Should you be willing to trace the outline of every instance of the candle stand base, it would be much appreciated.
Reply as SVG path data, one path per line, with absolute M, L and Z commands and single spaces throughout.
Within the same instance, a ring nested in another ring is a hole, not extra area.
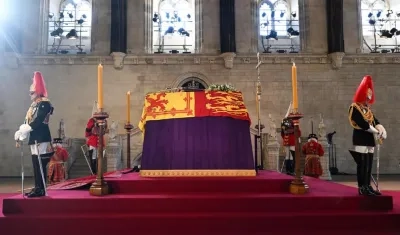
M 110 193 L 108 185 L 103 179 L 96 179 L 96 180 L 92 185 L 89 190 L 90 194 L 90 195 L 95 196 L 101 196 L 108 195 Z
M 309 189 L 309 187 L 303 180 L 301 176 L 300 179 L 295 179 L 291 182 L 290 187 L 290 193 L 293 194 L 298 195 L 302 195 L 308 193 Z

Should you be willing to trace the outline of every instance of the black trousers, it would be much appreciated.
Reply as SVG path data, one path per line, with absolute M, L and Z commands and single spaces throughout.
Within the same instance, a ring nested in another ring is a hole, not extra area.
M 94 150 L 92 149 L 93 150 L 89 150 L 90 166 L 92 170 L 93 174 L 97 174 L 97 156 L 94 160 L 93 157 Z
M 42 166 L 42 172 L 41 172 L 39 160 L 38 155 L 32 155 L 32 161 L 34 173 L 35 188 L 44 190 L 45 184 L 44 186 L 43 181 L 42 174 L 46 183 L 47 181 L 47 166 L 50 160 L 52 153 L 49 153 L 41 155 L 40 154 Z
M 360 153 L 350 150 L 350 152 L 357 166 L 357 179 L 358 187 L 367 186 L 371 185 L 371 181 L 372 177 L 371 178 L 372 172 L 373 158 L 374 154 L 372 153 Z
M 293 159 L 294 160 L 286 159 L 285 160 L 285 168 L 287 173 L 295 173 L 295 151 L 290 150 L 290 153 Z

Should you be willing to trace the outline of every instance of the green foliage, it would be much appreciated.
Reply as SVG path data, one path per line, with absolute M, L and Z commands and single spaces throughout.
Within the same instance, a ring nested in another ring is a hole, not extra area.
M 214 91 L 222 91 L 227 92 L 231 91 L 233 92 L 237 92 L 236 88 L 233 85 L 229 84 L 211 84 L 208 88 L 207 90 Z

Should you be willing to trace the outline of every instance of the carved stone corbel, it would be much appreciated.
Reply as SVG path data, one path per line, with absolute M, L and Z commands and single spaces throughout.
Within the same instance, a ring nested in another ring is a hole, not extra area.
M 234 60 L 235 56 L 236 58 L 236 54 L 232 52 L 226 52 L 228 53 L 224 53 L 220 55 L 224 60 L 225 64 L 225 67 L 229 69 L 232 69 L 233 68 Z
M 126 56 L 126 54 L 121 52 L 112 52 L 111 55 L 113 59 L 114 63 L 114 68 L 117 69 L 122 69 L 124 65 L 124 59 Z
M 335 52 L 330 54 L 329 53 L 329 58 L 330 58 L 333 69 L 337 70 L 341 68 L 342 67 L 343 59 L 344 55 L 345 57 L 345 53 L 343 52 Z

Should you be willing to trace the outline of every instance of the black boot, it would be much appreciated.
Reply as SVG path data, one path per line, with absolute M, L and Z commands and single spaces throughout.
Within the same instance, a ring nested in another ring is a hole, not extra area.
M 133 171 L 134 172 L 140 172 L 140 168 L 138 166 L 134 166 Z
M 292 175 L 295 175 L 295 166 L 296 160 L 295 155 L 295 151 L 290 150 L 291 156 L 292 154 L 292 160 L 293 158 L 291 165 L 292 163 Z
M 370 191 L 371 191 L 376 195 L 381 195 L 381 193 L 373 188 L 370 183 L 371 181 L 372 173 L 373 157 L 373 153 L 369 153 L 367 154 L 368 156 L 368 174 L 369 178 L 367 182 L 367 185 Z
M 292 163 L 291 163 L 292 161 L 288 159 L 285 159 L 285 166 L 286 174 L 291 175 L 292 173 Z
M 97 159 L 91 159 L 91 167 L 94 175 L 98 174 L 97 173 Z
M 93 159 L 93 155 L 94 151 L 93 149 L 91 150 L 89 150 L 89 156 L 90 166 L 93 174 L 96 175 L 97 173 L 97 159 L 95 155 L 95 159 Z
M 46 182 L 47 164 L 48 164 L 50 160 L 51 154 L 44 154 L 41 158 L 42 167 L 43 167 L 42 172 L 40 170 L 40 165 L 37 155 L 34 155 L 35 159 L 34 163 L 34 167 L 35 173 L 34 172 L 35 181 L 35 185 L 37 185 L 36 189 L 30 194 L 26 196 L 30 197 L 28 198 L 36 197 L 40 197 L 45 196 L 45 185 L 43 184 L 42 173 L 43 175 Z
M 30 197 L 28 196 L 32 194 L 37 190 L 35 189 L 39 188 L 38 181 L 36 179 L 38 171 L 37 155 L 32 155 L 31 158 L 32 158 L 32 162 L 34 178 L 34 186 L 30 192 L 26 193 L 25 192 L 25 196 L 26 196 Z
M 363 182 L 362 165 L 362 154 L 351 150 L 349 150 L 349 151 L 356 163 L 357 167 L 357 182 L 360 196 L 361 194 L 361 187 L 362 187 L 364 183 Z
M 363 185 L 360 189 L 360 194 L 366 196 L 375 196 L 375 193 L 370 190 L 368 186 L 369 186 L 369 183 L 370 175 L 368 175 L 369 158 L 368 154 L 364 153 L 366 154 L 362 154 L 362 165 L 361 167 L 362 171 Z

